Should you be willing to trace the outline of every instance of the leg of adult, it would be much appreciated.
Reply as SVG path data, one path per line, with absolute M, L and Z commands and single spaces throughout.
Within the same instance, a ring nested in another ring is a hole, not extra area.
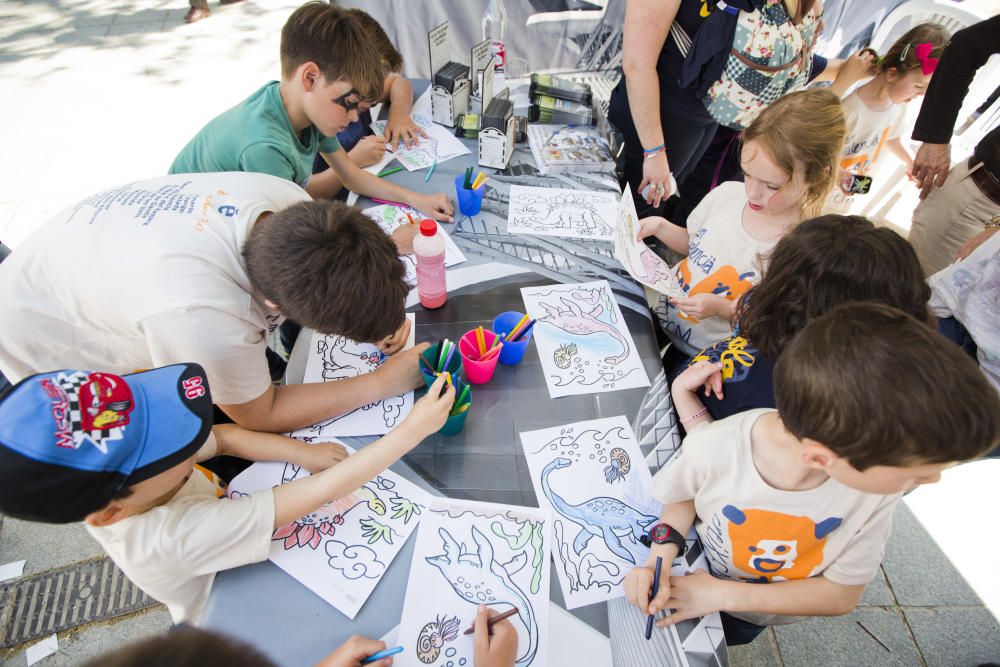
M 970 170 L 970 160 L 965 160 L 952 167 L 944 184 L 938 188 L 932 188 L 929 194 L 915 209 L 909 238 L 927 275 L 931 275 L 944 268 L 952 262 L 958 249 L 970 238 L 984 229 L 984 222 L 1000 210 L 1000 204 L 991 200 L 976 181 Z
M 212 14 L 209 9 L 207 0 L 189 0 L 190 8 L 183 20 L 187 23 L 193 23 L 208 17 Z
M 670 220 L 676 224 L 686 226 L 688 216 L 707 194 L 720 183 L 743 178 L 739 160 L 739 139 L 740 131 L 723 126 L 719 126 L 705 151 L 696 165 L 690 169 L 679 186 L 680 200 Z
M 726 643 L 729 646 L 743 645 L 751 642 L 767 628 L 735 617 L 725 612 L 720 612 L 720 616 L 724 631 Z

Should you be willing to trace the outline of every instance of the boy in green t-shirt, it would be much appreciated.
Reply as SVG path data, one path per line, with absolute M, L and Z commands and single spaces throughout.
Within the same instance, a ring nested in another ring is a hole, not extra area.
M 334 194 L 341 184 L 360 194 L 405 203 L 438 220 L 452 221 L 453 207 L 445 193 L 420 194 L 361 170 L 340 147 L 335 135 L 358 118 L 358 105 L 375 102 L 382 97 L 385 78 L 380 54 L 368 41 L 367 34 L 356 16 L 323 2 L 309 2 L 295 11 L 283 27 L 281 39 L 282 79 L 266 84 L 241 103 L 210 121 L 181 151 L 170 167 L 170 174 L 239 171 L 268 173 L 297 183 L 316 199 Z M 313 162 L 318 151 L 333 168 L 311 177 Z

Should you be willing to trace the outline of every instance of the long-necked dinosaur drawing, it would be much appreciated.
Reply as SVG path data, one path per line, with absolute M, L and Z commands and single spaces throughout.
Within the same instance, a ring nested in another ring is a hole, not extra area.
M 572 463 L 568 458 L 558 457 L 551 461 L 543 468 L 540 481 L 544 493 L 559 514 L 582 527 L 574 540 L 573 549 L 578 556 L 594 536 L 602 537 L 608 548 L 619 557 L 631 563 L 636 563 L 635 557 L 621 542 L 623 536 L 633 544 L 639 544 L 639 539 L 645 532 L 645 528 L 657 520 L 657 516 L 645 515 L 617 498 L 605 497 L 593 498 L 577 505 L 570 504 L 552 490 L 548 478 L 553 470 L 569 467 Z
M 605 333 L 616 339 L 622 345 L 622 351 L 619 355 L 606 357 L 604 361 L 610 364 L 619 364 L 627 358 L 630 350 L 629 343 L 617 328 L 599 319 L 600 315 L 604 312 L 604 306 L 598 302 L 589 312 L 584 312 L 579 303 L 562 296 L 558 299 L 564 304 L 564 308 L 539 301 L 539 304 L 547 313 L 537 318 L 538 321 L 548 323 L 570 334 L 582 336 L 599 333 Z

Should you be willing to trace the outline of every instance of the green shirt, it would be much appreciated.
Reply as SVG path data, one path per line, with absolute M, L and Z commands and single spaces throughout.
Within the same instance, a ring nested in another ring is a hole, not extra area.
M 304 188 L 310 177 L 317 152 L 332 153 L 341 148 L 336 137 L 324 137 L 313 124 L 297 136 L 292 126 L 279 92 L 279 82 L 273 80 L 255 92 L 244 101 L 213 119 L 182 149 L 170 167 L 169 173 L 198 173 L 239 171 L 265 173 L 289 180 Z

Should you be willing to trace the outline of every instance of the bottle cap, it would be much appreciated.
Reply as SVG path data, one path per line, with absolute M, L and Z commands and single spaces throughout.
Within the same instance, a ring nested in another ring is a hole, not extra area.
M 433 220 L 429 219 L 425 219 L 420 222 L 420 233 L 425 236 L 434 236 L 437 231 L 437 223 Z

